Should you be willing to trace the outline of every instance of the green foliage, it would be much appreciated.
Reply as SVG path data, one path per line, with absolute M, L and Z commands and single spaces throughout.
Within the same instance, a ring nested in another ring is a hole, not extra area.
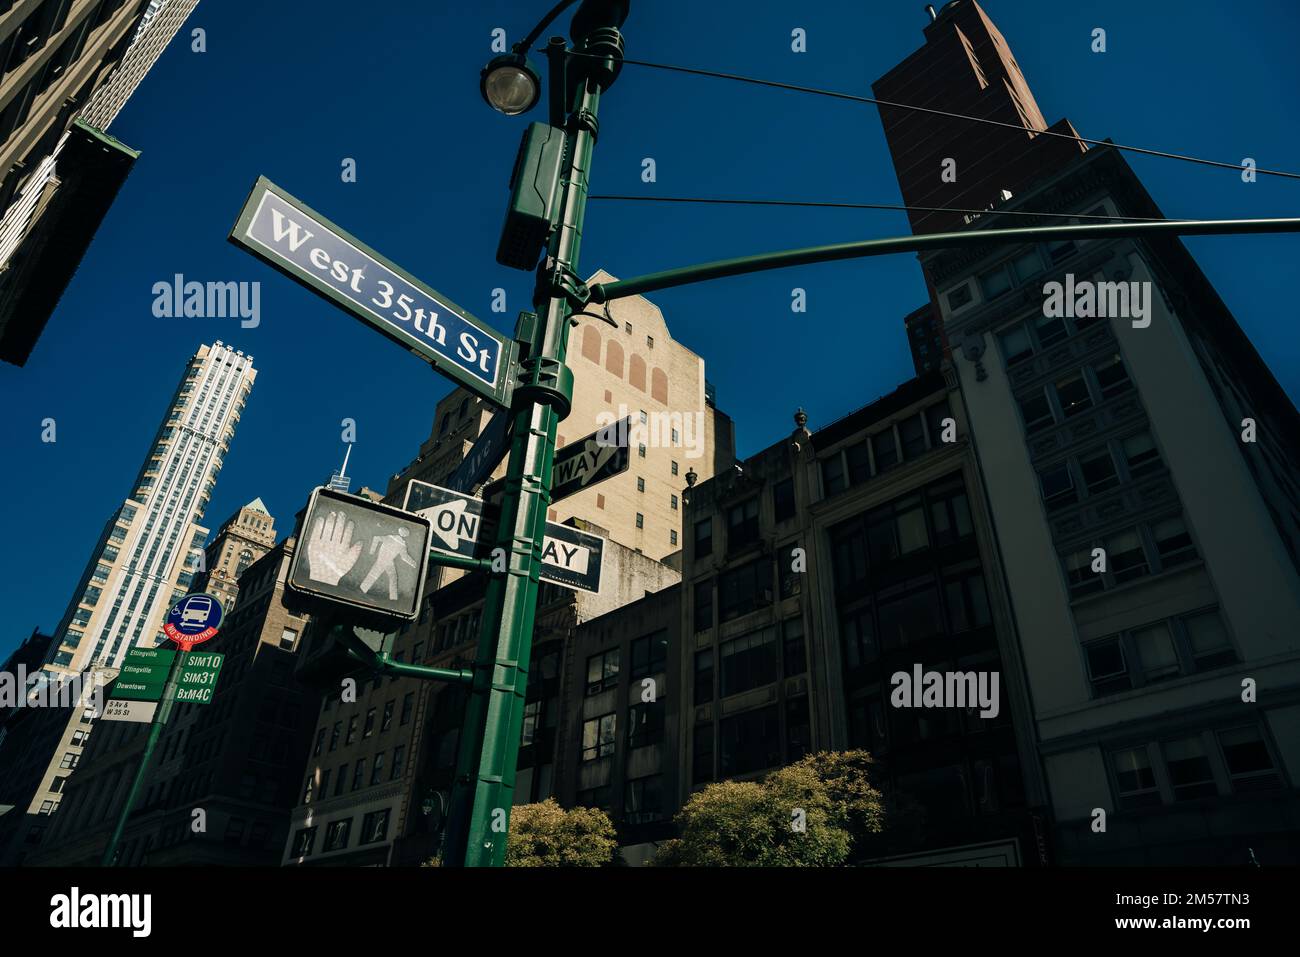
M 540 803 L 518 806 L 511 811 L 505 865 L 515 867 L 564 866 L 603 866 L 615 863 L 617 839 L 613 824 L 603 810 L 581 807 L 564 810 L 552 798 Z
M 663 843 L 652 862 L 657 866 L 837 866 L 887 851 L 900 833 L 912 839 L 919 835 L 919 808 L 911 801 L 887 800 L 875 783 L 878 774 L 871 755 L 864 751 L 817 753 L 771 773 L 762 781 L 729 781 L 712 784 L 692 796 L 676 817 L 682 838 Z

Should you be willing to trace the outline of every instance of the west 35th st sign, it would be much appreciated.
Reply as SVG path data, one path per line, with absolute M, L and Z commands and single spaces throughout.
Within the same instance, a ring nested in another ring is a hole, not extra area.
M 333 302 L 430 363 L 443 374 L 495 404 L 509 407 L 514 341 L 496 331 L 267 180 L 259 177 L 228 239 Z

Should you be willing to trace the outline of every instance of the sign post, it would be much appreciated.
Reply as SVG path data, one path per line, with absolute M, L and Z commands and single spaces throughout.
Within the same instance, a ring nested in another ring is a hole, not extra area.
M 151 728 L 137 770 L 101 862 L 104 867 L 115 866 L 120 841 L 143 784 L 152 755 L 178 696 L 178 689 L 186 677 L 212 668 L 210 660 L 201 668 L 189 668 L 187 661 L 193 646 L 215 637 L 224 614 L 219 598 L 209 594 L 190 594 L 177 601 L 164 621 L 163 630 L 167 637 L 178 645 L 180 650 L 134 648 L 129 650 L 105 711 L 105 719 L 113 720 L 150 721 Z M 206 699 L 184 697 L 179 700 L 210 702 L 217 671 L 212 669 Z M 216 670 L 224 656 L 209 654 L 200 657 L 217 660 Z M 157 680 L 165 673 L 165 681 Z

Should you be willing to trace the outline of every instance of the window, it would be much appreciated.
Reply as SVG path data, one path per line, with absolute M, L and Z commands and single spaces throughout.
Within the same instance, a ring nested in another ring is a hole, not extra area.
M 1078 502 L 1078 494 L 1075 488 L 1072 474 L 1068 462 L 1062 462 L 1038 472 L 1044 503 L 1049 513 Z
M 1089 677 L 1096 695 L 1100 696 L 1131 689 L 1132 685 L 1124 658 L 1122 645 L 1119 636 L 1088 643 L 1084 646 L 1089 672 Z
M 631 647 L 631 679 L 638 679 L 665 672 L 668 647 L 668 630 L 661 630 L 651 634 L 634 640 Z
M 370 780 L 370 786 L 379 785 L 382 781 L 382 773 L 384 766 L 384 752 L 380 752 L 375 755 L 372 765 L 372 770 Z
M 670 545 L 674 546 L 678 546 L 678 532 L 674 529 L 670 529 Z
M 665 709 L 662 701 L 636 703 L 629 708 L 628 748 L 637 748 L 659 743 L 663 740 L 664 733 Z
M 646 445 L 642 443 L 638 445 L 638 456 L 642 458 L 646 458 Z
M 637 479 L 637 491 L 643 493 L 645 490 L 645 482 L 644 477 L 638 476 Z
M 393 749 L 392 765 L 390 775 L 390 780 L 396 780 L 401 777 L 404 771 L 404 763 L 405 745 L 398 745 Z
M 401 715 L 398 724 L 404 726 L 409 722 L 413 710 L 415 694 L 413 691 L 404 696 Z
M 663 819 L 663 779 L 661 774 L 641 778 L 628 780 L 625 786 L 623 821 L 628 824 L 642 824 Z
M 1132 642 L 1145 683 L 1150 684 L 1178 676 L 1182 672 L 1168 623 L 1161 623 L 1134 630 L 1131 634 Z
M 291 856 L 300 858 L 310 856 L 313 851 L 317 831 L 317 827 L 309 827 L 298 830 L 295 834 L 292 846 Z
M 1034 321 L 1034 328 L 1040 347 L 1045 349 L 1067 338 L 1068 332 L 1064 319 L 1059 317 L 1037 316 Z
M 1216 611 L 1210 611 L 1183 618 L 1182 623 L 1186 633 L 1190 653 L 1197 671 L 1205 671 L 1235 662 L 1237 659 L 1221 619 Z
M 783 600 L 801 593 L 802 572 L 795 570 L 796 560 L 794 553 L 802 547 L 796 541 L 780 549 L 778 560 L 778 573 L 779 597 Z
M 958 634 L 971 630 L 984 627 L 991 623 L 991 615 L 984 578 L 978 571 L 947 580 L 944 585 L 945 599 L 951 633 Z
M 1095 452 L 1080 458 L 1080 469 L 1089 495 L 1093 496 L 1119 486 L 1119 479 L 1109 449 L 1103 448 Z
M 374 732 L 376 721 L 376 708 L 372 707 L 367 710 L 365 717 L 365 721 L 362 736 L 364 738 L 371 736 Z
M 787 678 L 807 673 L 807 656 L 802 617 L 796 616 L 785 620 L 782 624 L 783 674 Z
M 714 664 L 714 653 L 712 648 L 696 652 L 694 660 L 694 705 L 707 704 L 713 700 Z
M 1161 797 L 1157 787 L 1146 746 L 1112 752 L 1110 756 L 1115 775 L 1120 805 L 1125 808 L 1147 807 L 1161 804 Z
M 642 424 L 648 424 L 648 413 L 644 410 L 639 410 L 639 422 Z
M 922 417 L 918 414 L 900 422 L 898 427 L 904 459 L 909 461 L 926 452 L 926 441 Z
M 1043 263 L 1036 249 L 1031 249 L 1012 260 L 1012 267 L 1018 282 L 1022 283 L 1043 269 Z
M 971 302 L 973 298 L 973 294 L 969 283 L 960 286 L 948 292 L 946 295 L 949 311 L 955 311 Z
M 1026 433 L 1031 435 L 1055 424 L 1054 415 L 1046 396 L 1039 390 L 1017 401 L 1020 409 Z
M 351 817 L 343 820 L 331 822 L 327 827 L 324 850 L 328 852 L 346 848 L 349 842 Z
M 793 478 L 789 477 L 775 483 L 772 490 L 775 521 L 779 523 L 793 517 L 796 511 Z
M 980 275 L 979 279 L 986 300 L 994 298 L 1012 287 L 1012 278 L 1005 265 Z
M 721 696 L 725 697 L 743 692 L 777 681 L 777 650 L 775 625 L 723 642 L 720 649 L 721 663 Z
M 719 621 L 725 622 L 741 616 L 773 601 L 771 557 L 764 557 L 723 573 L 719 578 Z
M 1067 581 L 1072 598 L 1079 598 L 1103 589 L 1105 585 L 1100 573 L 1092 571 L 1092 549 L 1082 549 L 1067 556 L 1065 561 Z
M 1055 385 L 1061 408 L 1067 418 L 1080 414 L 1092 407 L 1092 400 L 1082 374 L 1076 372 L 1057 381 Z
M 382 842 L 386 839 L 390 814 L 390 809 L 385 809 L 368 813 L 364 817 L 358 845 Z
M 381 733 L 387 732 L 391 727 L 396 701 L 393 699 L 385 703 L 380 729 Z
M 636 528 L 640 529 L 644 528 L 644 515 L 638 512 L 635 516 L 635 524 Z
M 727 513 L 728 538 L 727 543 L 728 550 L 733 551 L 759 539 L 758 500 L 757 496 L 753 496 L 743 502 L 729 507 Z
M 1125 392 L 1131 388 L 1131 383 L 1120 356 L 1116 354 L 1094 365 L 1094 369 L 1103 400 Z
M 706 557 L 712 553 L 712 517 L 707 517 L 694 522 L 694 555 L 696 559 Z
M 695 726 L 692 737 L 692 780 L 696 785 L 714 780 L 714 730 L 712 724 L 704 724 Z
M 840 632 L 846 666 L 851 670 L 873 660 L 877 653 L 874 622 L 871 607 L 867 606 L 845 614 L 840 619 Z
M 612 755 L 615 749 L 616 733 L 616 714 L 612 713 L 584 722 L 581 761 L 588 762 Z
M 1179 515 L 1156 522 L 1152 527 L 1152 534 L 1162 569 L 1172 568 L 1196 559 L 1196 550 L 1184 521 Z
M 319 756 L 321 753 L 327 728 L 322 727 L 318 730 L 313 751 L 313 756 Z
M 1232 790 L 1237 794 L 1279 788 L 1280 780 L 1266 744 L 1258 728 L 1253 726 L 1247 726 L 1218 731 L 1217 736 Z
M 586 696 L 592 696 L 617 686 L 620 663 L 620 649 L 614 648 L 588 658 L 587 663 L 587 677 Z
M 821 465 L 824 494 L 828 497 L 844 491 L 848 487 L 842 455 L 838 452 L 832 454 L 822 461 Z
M 721 773 L 724 777 L 761 770 L 775 766 L 781 762 L 780 749 L 779 713 L 776 705 L 722 719 L 720 723 L 721 749 Z
M 345 762 L 338 767 L 334 789 L 333 796 L 338 796 L 342 794 L 347 781 L 347 772 L 348 764 Z
M 878 639 L 883 649 L 888 650 L 911 645 L 944 633 L 941 608 L 936 584 L 931 578 L 923 577 L 896 585 L 877 594 Z
M 1202 739 L 1198 736 L 1194 736 L 1163 743 L 1164 759 L 1175 801 L 1192 800 L 1217 794 L 1217 790 L 1212 769 Z
M 355 714 L 349 718 L 347 733 L 345 740 L 345 744 L 350 745 L 355 741 L 356 737 L 358 718 Z
M 279 643 L 279 647 L 287 650 L 291 650 L 295 647 L 298 635 L 296 631 L 288 629 L 283 629 Z
M 1149 570 L 1145 553 L 1143 549 L 1140 537 L 1136 529 L 1128 529 L 1107 538 L 1108 567 L 1115 582 L 1119 584 L 1132 580 L 1147 574 Z
M 1028 332 L 1023 324 L 1018 324 L 999 333 L 998 337 L 1005 362 L 1008 367 L 1032 355 L 1033 351 Z
M 875 461 L 876 472 L 880 473 L 888 470 L 899 462 L 899 456 L 894 434 L 892 429 L 887 429 L 870 437 L 872 451 Z
M 670 495 L 670 507 L 673 511 L 678 509 L 678 497 L 675 493 Z
M 890 562 L 899 557 L 929 548 L 929 541 L 925 518 L 925 508 L 920 494 L 908 496 L 871 511 L 867 516 L 867 533 L 870 556 L 872 564 Z
M 79 761 L 80 757 L 72 752 L 66 752 L 61 759 L 59 767 L 62 769 L 75 769 Z
M 694 629 L 697 633 L 713 626 L 713 579 L 695 583 L 693 591 L 693 613 Z
M 676 477 L 679 473 L 679 465 L 677 461 L 673 460 L 671 463 L 671 474 Z

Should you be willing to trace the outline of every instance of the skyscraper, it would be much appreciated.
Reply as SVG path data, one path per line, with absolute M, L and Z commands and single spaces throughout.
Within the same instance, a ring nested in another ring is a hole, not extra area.
M 193 580 L 194 591 L 213 593 L 219 597 L 227 611 L 232 610 L 239 591 L 239 578 L 247 568 L 260 559 L 275 545 L 274 520 L 259 497 L 242 507 L 221 526 L 216 537 L 206 550 L 205 569 Z
M 106 0 L 100 3 L 45 0 L 7 5 L 0 17 L 0 200 L 0 358 L 21 366 L 29 355 L 138 154 L 104 133 L 194 8 L 199 0 Z
M 169 606 L 190 588 L 208 532 L 201 521 L 256 375 L 250 357 L 220 342 L 200 347 L 188 363 L 128 497 L 107 521 L 56 631 L 43 667 L 50 673 L 77 674 L 93 669 L 117 669 L 132 646 L 155 647 L 162 639 L 161 627 Z M 56 811 L 65 780 L 80 759 L 82 747 L 93 729 L 87 726 L 80 707 L 24 722 L 29 734 L 45 737 L 49 722 L 63 722 L 56 746 L 41 777 L 8 787 L 33 794 L 29 814 L 48 814 Z

